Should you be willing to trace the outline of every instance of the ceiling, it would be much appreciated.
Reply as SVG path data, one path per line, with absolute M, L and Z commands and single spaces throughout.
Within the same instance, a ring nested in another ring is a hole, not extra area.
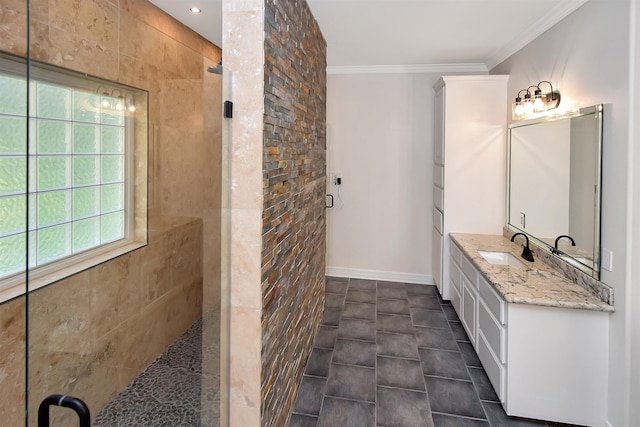
M 327 42 L 327 59 L 329 67 L 406 66 L 458 64 L 467 64 L 492 68 L 583 4 L 588 0 L 307 0 Z M 222 0 L 149 0 L 218 46 L 222 46 Z M 188 10 L 192 5 L 203 9 L 201 14 L 193 14 Z

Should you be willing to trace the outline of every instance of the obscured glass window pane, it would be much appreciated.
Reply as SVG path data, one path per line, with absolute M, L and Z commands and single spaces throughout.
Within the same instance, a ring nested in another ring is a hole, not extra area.
M 126 199 L 125 168 L 127 154 L 124 97 L 104 95 L 104 91 L 117 95 L 118 89 L 87 90 L 34 79 L 30 83 L 30 116 L 27 118 L 27 86 L 24 78 L 0 72 L 0 279 L 24 270 L 26 263 L 30 266 L 42 265 L 125 238 Z M 27 235 L 29 240 L 29 255 L 27 260 Z

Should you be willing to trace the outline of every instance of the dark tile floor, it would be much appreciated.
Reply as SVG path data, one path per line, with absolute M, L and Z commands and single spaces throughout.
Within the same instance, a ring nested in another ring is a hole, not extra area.
M 219 319 L 220 311 L 215 309 L 196 322 L 124 390 L 119 394 L 96 415 L 92 427 L 138 427 L 142 426 L 157 427 L 182 427 L 219 426 L 220 399 L 219 390 Z
M 465 426 L 558 426 L 551 423 L 507 417 L 450 302 L 441 300 L 434 286 L 351 279 L 327 278 L 324 316 L 298 392 L 289 427 L 316 427 L 434 426 L 438 427 Z

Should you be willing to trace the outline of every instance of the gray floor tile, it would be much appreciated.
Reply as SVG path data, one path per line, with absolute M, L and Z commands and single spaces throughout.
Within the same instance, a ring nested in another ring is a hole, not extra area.
M 375 402 L 375 369 L 356 366 L 339 365 L 332 364 L 326 388 L 326 395 L 329 396 L 371 402 Z
M 375 405 L 372 403 L 360 402 L 326 397 L 323 406 L 317 425 L 319 427 L 366 427 L 375 425 Z
M 464 360 L 459 352 L 423 348 L 419 348 L 419 353 L 421 358 L 424 375 L 427 375 L 448 378 L 470 380 Z
M 440 414 L 433 414 L 433 420 L 435 427 L 491 427 L 487 421 L 483 420 L 464 418 L 450 415 Z
M 460 321 L 460 320 L 452 305 L 442 305 L 441 307 L 444 313 L 447 320 L 452 321 Z
M 334 350 L 333 363 L 371 367 L 375 367 L 376 357 L 376 344 L 372 342 L 368 342 L 342 339 L 338 339 Z
M 427 295 L 411 294 L 408 299 L 410 307 L 414 307 L 435 310 L 441 310 L 441 306 L 437 297 L 431 295 Z
M 436 311 L 419 308 L 411 308 L 410 310 L 413 323 L 415 326 L 419 326 L 441 328 L 446 328 L 449 326 L 443 312 L 440 310 Z
M 325 290 L 327 293 L 344 294 L 346 293 L 348 285 L 348 279 L 344 278 L 328 278 L 325 285 Z
M 347 302 L 344 305 L 342 316 L 344 318 L 350 318 L 367 320 L 374 321 L 376 312 L 376 304 L 358 303 Z
M 541 421 L 507 416 L 501 404 L 500 403 L 486 402 L 481 402 L 485 410 L 490 423 L 492 427 L 539 427 L 546 426 L 548 423 Z
M 303 377 L 294 406 L 293 411 L 300 414 L 313 415 L 317 416 L 319 414 L 325 390 L 326 378 L 320 378 L 305 376 Z
M 330 308 L 337 308 L 339 309 L 343 307 L 345 296 L 344 294 L 334 294 L 329 293 L 325 294 L 325 307 Z
M 405 288 L 408 294 L 417 294 L 436 295 L 437 293 L 436 287 L 433 285 L 411 284 L 405 284 Z
M 376 322 L 354 319 L 342 319 L 338 328 L 338 337 L 342 338 L 355 339 L 375 342 L 376 336 Z
M 288 427 L 316 427 L 318 418 L 310 416 L 297 414 L 292 414 Z
M 407 316 L 393 315 L 382 314 L 378 314 L 376 323 L 378 331 L 387 332 L 399 333 L 406 334 L 413 334 L 413 328 L 411 322 L 411 318 Z
M 378 332 L 377 335 L 377 354 L 387 356 L 401 357 L 410 359 L 419 360 L 418 348 L 417 347 L 416 338 L 410 335 L 400 334 L 393 334 Z
M 313 348 L 306 365 L 305 374 L 314 376 L 323 377 L 327 377 L 329 373 L 329 369 L 332 355 L 333 351 L 329 349 Z
M 425 392 L 424 380 L 420 362 L 415 360 L 377 356 L 377 385 L 382 386 L 394 387 Z
M 432 412 L 436 412 L 463 416 L 481 419 L 486 419 L 482 404 L 479 399 L 471 382 L 452 380 L 427 376 L 425 378 L 429 400 Z
M 455 340 L 460 341 L 469 341 L 469 337 L 467 335 L 465 330 L 460 321 L 449 321 L 449 326 L 453 334 Z
M 391 299 L 382 299 L 378 296 L 377 305 L 377 312 L 380 313 L 392 314 L 403 315 L 409 315 L 409 304 L 406 299 L 402 300 L 398 299 L 395 300 Z
M 341 309 L 333 308 L 325 308 L 323 316 L 321 320 L 321 325 L 336 326 L 339 324 L 340 318 L 342 311 Z
M 457 343 L 461 353 L 466 365 L 470 367 L 483 367 L 479 359 L 477 354 L 474 349 L 472 344 L 469 342 L 463 342 L 461 341 Z
M 475 386 L 480 399 L 484 401 L 488 401 L 499 402 L 499 399 L 496 394 L 494 389 L 484 369 L 480 368 L 469 368 L 468 371 Z
M 348 289 L 346 296 L 346 302 L 355 302 L 364 303 L 375 304 L 376 300 L 376 291 L 372 290 Z
M 407 294 L 404 286 L 385 286 L 379 285 L 377 290 L 377 294 L 378 298 L 390 299 L 401 300 L 407 300 Z
M 377 425 L 387 427 L 429 427 L 433 426 L 428 399 L 425 393 L 381 387 L 377 387 L 377 403 L 376 407 Z
M 419 327 L 415 327 L 416 338 L 418 346 L 422 347 L 446 350 L 454 351 L 458 351 L 459 349 L 451 331 L 449 328 L 445 329 L 437 328 Z
M 314 343 L 314 347 L 325 348 L 331 349 L 334 348 L 337 335 L 338 329 L 337 327 L 333 327 L 321 325 L 320 327 Z
M 349 289 L 374 290 L 376 290 L 376 281 L 374 280 L 358 279 L 350 279 L 349 282 Z

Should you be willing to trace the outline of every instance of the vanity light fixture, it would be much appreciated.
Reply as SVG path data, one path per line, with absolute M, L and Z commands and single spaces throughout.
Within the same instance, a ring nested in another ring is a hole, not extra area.
M 199 8 L 194 6 L 195 7 L 191 7 L 190 10 L 192 13 L 197 14 L 201 13 L 203 11 Z
M 117 99 L 114 107 L 116 110 L 121 111 L 125 108 L 125 102 L 124 97 L 119 89 L 114 89 L 111 94 L 111 96 Z M 117 96 L 116 97 L 115 93 L 118 92 Z
M 136 109 L 135 100 L 133 94 L 129 93 L 125 93 L 124 99 L 125 101 L 125 105 L 128 111 L 132 113 L 136 111 Z
M 110 103 L 108 99 L 109 95 L 108 90 L 103 86 L 99 86 L 96 91 L 100 96 L 101 94 L 101 106 L 104 108 L 108 108 L 110 107 Z M 103 91 L 101 93 L 101 87 Z
M 559 91 L 553 89 L 552 84 L 548 81 L 541 81 L 536 85 L 532 85 L 525 89 L 519 91 L 515 101 L 512 105 L 512 120 L 523 120 L 541 116 L 545 114 L 549 111 L 559 107 L 561 97 Z M 540 87 L 541 83 L 547 83 L 551 89 L 549 92 L 543 93 Z M 526 92 L 523 99 L 519 96 L 523 91 Z M 533 98 L 530 90 L 534 87 Z

